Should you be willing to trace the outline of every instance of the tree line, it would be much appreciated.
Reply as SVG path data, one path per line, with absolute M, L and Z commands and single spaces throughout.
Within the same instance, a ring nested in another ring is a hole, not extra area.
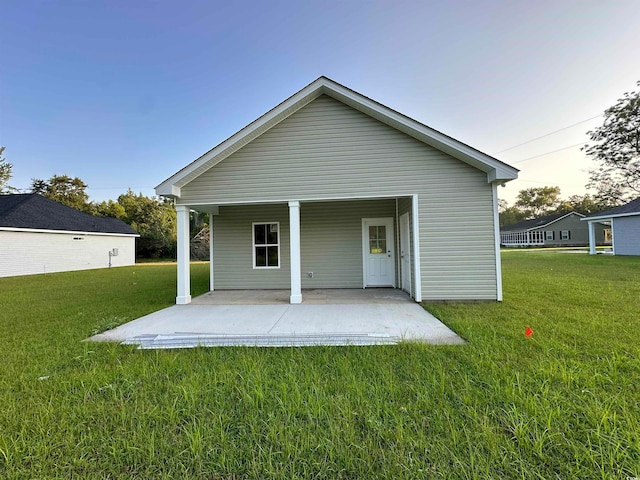
M 561 198 L 561 189 L 555 185 L 520 190 L 514 204 L 510 207 L 505 200 L 499 200 L 499 218 L 501 227 L 514 224 L 521 221 L 549 215 L 573 212 L 589 215 L 610 209 L 616 205 L 604 202 L 594 195 L 587 194 L 581 195 L 572 195 L 565 199 Z

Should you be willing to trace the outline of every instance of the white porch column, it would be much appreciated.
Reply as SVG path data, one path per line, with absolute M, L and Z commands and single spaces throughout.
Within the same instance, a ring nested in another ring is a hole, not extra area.
M 494 240 L 495 256 L 496 278 L 496 294 L 497 292 L 496 301 L 503 301 L 502 282 L 501 255 L 500 247 L 501 245 L 501 238 L 499 222 L 498 193 L 497 195 L 498 184 L 492 184 L 493 202 L 494 228 Z
M 209 243 L 210 249 L 209 247 L 210 265 L 210 291 L 214 291 L 214 217 L 213 213 L 209 213 Z
M 190 287 L 190 243 L 189 212 L 189 207 L 182 205 L 176 205 L 177 219 L 177 291 L 176 304 L 187 304 L 191 302 Z
M 589 249 L 589 253 L 592 255 L 596 253 L 595 229 L 595 222 L 589 220 L 588 225 Z
M 292 201 L 288 203 L 289 209 L 290 231 L 290 259 L 291 281 L 291 287 L 290 304 L 298 304 L 302 303 L 301 284 L 301 265 L 300 242 L 300 201 Z
M 414 288 L 414 299 L 417 303 L 422 302 L 422 283 L 420 259 L 420 229 L 418 207 L 418 195 L 414 194 L 412 197 L 412 214 L 413 242 L 414 251 L 413 252 L 415 287 Z

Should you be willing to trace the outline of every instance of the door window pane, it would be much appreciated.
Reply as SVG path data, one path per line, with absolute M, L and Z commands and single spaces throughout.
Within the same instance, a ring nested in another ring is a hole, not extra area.
M 379 226 L 369 226 L 369 242 L 370 254 L 381 254 L 386 253 L 386 225 L 381 225 Z

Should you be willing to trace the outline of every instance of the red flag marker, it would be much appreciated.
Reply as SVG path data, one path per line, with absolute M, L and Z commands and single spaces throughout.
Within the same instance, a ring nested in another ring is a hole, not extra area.
M 531 337 L 533 333 L 533 331 L 528 325 L 525 330 L 525 337 Z

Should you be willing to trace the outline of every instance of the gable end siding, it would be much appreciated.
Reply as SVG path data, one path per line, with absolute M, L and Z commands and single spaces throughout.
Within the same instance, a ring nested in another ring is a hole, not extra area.
M 321 96 L 182 188 L 178 204 L 192 205 L 299 200 L 312 199 L 323 199 L 380 196 L 419 196 L 421 268 L 423 300 L 462 299 L 496 299 L 496 272 L 493 221 L 492 191 L 486 174 L 327 96 Z

